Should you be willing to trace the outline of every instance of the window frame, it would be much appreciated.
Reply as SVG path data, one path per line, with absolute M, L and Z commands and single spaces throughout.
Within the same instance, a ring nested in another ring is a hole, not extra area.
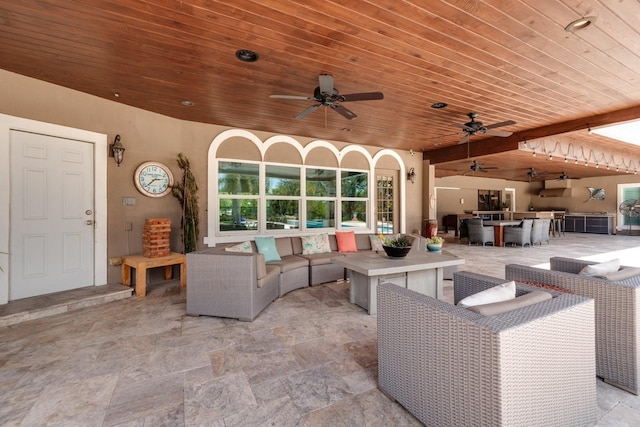
M 242 161 L 242 163 L 258 165 L 258 173 L 259 191 L 257 195 L 253 194 L 246 195 L 240 194 L 219 194 L 220 163 L 238 163 L 239 159 L 218 158 L 216 164 L 214 173 L 215 179 L 216 197 L 214 203 L 217 221 L 215 227 L 216 237 L 231 236 L 250 236 L 258 234 L 296 234 L 314 232 L 333 232 L 343 230 L 353 230 L 357 232 L 370 232 L 372 225 L 371 215 L 372 173 L 368 170 L 362 169 L 289 164 L 285 163 L 249 161 Z M 222 230 L 220 218 L 221 199 L 248 200 L 257 200 L 257 228 L 242 230 Z M 300 182 L 299 195 L 281 195 L 267 194 L 266 188 L 267 176 L 267 170 L 269 166 L 293 168 L 300 170 Z M 269 200 L 298 200 L 298 227 L 277 229 L 267 227 L 267 204 Z M 335 176 L 335 196 L 307 196 L 307 173 L 310 169 L 331 171 Z M 309 227 L 308 220 L 308 205 L 309 201 L 320 201 L 333 203 L 333 226 L 319 227 Z M 364 203 L 366 216 L 363 227 L 351 227 L 343 225 L 342 214 L 343 202 L 353 202 Z M 365 196 L 342 196 L 342 190 L 343 172 L 367 175 Z

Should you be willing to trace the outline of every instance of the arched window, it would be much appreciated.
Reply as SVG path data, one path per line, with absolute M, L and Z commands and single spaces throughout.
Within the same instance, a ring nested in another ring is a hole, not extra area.
M 386 165 L 393 164 L 404 174 L 404 167 L 397 153 L 387 149 L 379 150 L 373 157 L 363 146 L 348 146 L 339 151 L 334 145 L 326 141 L 314 141 L 304 146 L 289 136 L 274 136 L 263 142 L 251 132 L 237 129 L 224 132 L 214 139 L 209 150 L 208 211 L 208 236 L 204 242 L 210 245 L 224 241 L 233 241 L 244 235 L 248 239 L 261 234 L 306 234 L 314 232 L 352 229 L 358 232 L 378 232 L 375 162 L 384 157 Z M 403 214 L 397 232 L 404 231 Z

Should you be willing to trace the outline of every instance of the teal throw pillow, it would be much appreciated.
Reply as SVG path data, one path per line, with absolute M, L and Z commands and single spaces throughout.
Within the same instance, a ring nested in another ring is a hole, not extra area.
M 258 252 L 264 254 L 265 262 L 274 261 L 280 261 L 281 259 L 276 246 L 275 239 L 272 235 L 267 237 L 255 237 L 255 242 Z

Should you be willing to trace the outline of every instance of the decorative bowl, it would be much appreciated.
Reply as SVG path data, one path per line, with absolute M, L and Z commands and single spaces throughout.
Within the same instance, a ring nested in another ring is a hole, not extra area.
M 429 243 L 427 246 L 428 251 L 435 252 L 440 252 L 442 249 L 442 244 Z
M 385 252 L 389 257 L 396 258 L 404 257 L 408 254 L 411 249 L 411 246 L 407 247 L 400 247 L 384 246 L 383 244 L 383 248 Z

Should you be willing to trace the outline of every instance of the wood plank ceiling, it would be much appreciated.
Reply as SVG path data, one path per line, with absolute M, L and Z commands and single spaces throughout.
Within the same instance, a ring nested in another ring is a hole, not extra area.
M 290 1 L 212 0 L 57 0 L 15 1 L 0 2 L 0 68 L 179 119 L 421 152 L 436 163 L 439 176 L 467 170 L 471 157 L 498 168 L 482 175 L 527 180 L 520 171 L 533 166 L 546 173 L 556 173 L 564 168 L 530 152 L 514 153 L 524 142 L 549 137 L 549 144 L 559 141 L 590 144 L 608 156 L 612 153 L 640 167 L 640 149 L 586 133 L 586 128 L 640 117 L 640 1 L 576 0 L 549 1 L 529 0 L 376 1 L 309 0 Z M 312 96 L 321 73 L 331 74 L 340 93 L 383 91 L 384 100 L 343 103 L 359 117 L 350 121 L 329 108 L 321 108 L 299 121 L 295 116 L 314 103 L 307 100 L 273 99 L 272 94 Z M 474 134 L 467 146 L 457 144 L 465 134 L 458 126 L 469 121 L 468 112 L 475 112 L 485 125 L 513 119 L 516 123 L 499 129 L 515 133 L 508 139 Z M 567 164 L 573 177 L 604 175 L 615 171 Z M 579 32 L 566 32 L 564 26 L 583 16 L 596 16 L 596 22 Z M 234 54 L 239 48 L 257 51 L 259 60 L 250 64 L 237 60 Z M 449 104 L 443 109 L 430 108 L 436 101 Z M 193 107 L 182 106 L 181 100 L 193 101 Z

